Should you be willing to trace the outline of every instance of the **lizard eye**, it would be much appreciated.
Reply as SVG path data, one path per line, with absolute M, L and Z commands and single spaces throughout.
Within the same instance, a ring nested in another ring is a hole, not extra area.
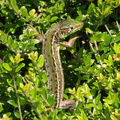
M 75 28 L 73 27 L 69 28 L 72 30 Z
M 70 27 L 68 32 L 72 31 L 74 28 L 75 27 Z

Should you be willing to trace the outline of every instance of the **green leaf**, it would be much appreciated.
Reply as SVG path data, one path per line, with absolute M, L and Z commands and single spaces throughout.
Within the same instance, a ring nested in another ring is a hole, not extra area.
M 42 55 L 40 55 L 37 61 L 37 64 L 40 68 L 43 67 L 44 63 L 44 56 Z
M 2 119 L 0 120 L 14 120 L 11 118 L 9 118 L 7 114 L 9 113 L 5 114 L 4 114 Z
M 93 34 L 93 32 L 90 28 L 86 28 L 86 30 L 89 34 Z
M 28 18 L 28 14 L 27 10 L 25 6 L 23 6 L 20 8 L 22 16 Z
M 25 85 L 24 88 L 26 92 L 29 92 L 30 90 L 31 85 L 32 87 L 31 83 L 29 83 Z
M 47 77 L 45 70 L 42 74 L 42 80 L 45 84 L 48 80 Z
M 76 20 L 82 20 L 83 16 L 81 11 L 79 11 L 81 10 L 77 11 L 78 15 L 79 15 Z
M 12 68 L 10 67 L 8 63 L 3 63 L 3 67 L 8 71 L 12 71 Z
M 114 50 L 116 54 L 120 53 L 120 44 L 116 44 L 116 42 L 113 47 Z
M 20 118 L 20 114 L 19 111 L 15 111 L 14 114 L 17 118 Z
M 51 18 L 51 22 L 52 22 L 58 19 L 58 18 L 59 17 L 55 16 Z
M 20 63 L 22 64 L 18 65 L 16 69 L 15 68 L 15 72 L 19 72 L 21 69 L 22 68 L 26 65 L 24 63 Z
M 55 3 L 57 1 L 53 0 L 49 0 L 52 2 L 50 3 Z
M 17 5 L 16 0 L 10 0 L 10 1 L 16 10 L 18 11 L 19 9 Z
M 112 66 L 113 64 L 113 60 L 111 55 L 110 54 L 107 61 L 105 58 L 104 62 L 106 62 L 108 66 Z
M 90 39 L 91 42 L 98 41 L 96 42 L 100 42 L 100 41 L 102 37 L 102 33 L 100 32 L 95 32 L 94 34 Z
M 109 6 L 107 7 L 103 10 L 102 15 L 106 16 L 112 13 L 112 8 Z
M 114 104 L 118 109 L 119 105 L 119 96 L 117 92 L 115 95 L 114 93 L 113 102 L 114 100 Z
M 117 118 L 113 115 L 109 116 L 111 117 L 111 120 L 120 120 Z
M 15 5 L 16 7 L 16 0 L 10 0 L 14 7 Z
M 104 45 L 107 46 L 109 45 L 111 41 L 111 36 L 110 38 L 109 34 L 106 33 L 108 32 L 103 32 L 101 37 L 100 41 L 103 42 Z
M 38 52 L 37 51 L 29 54 L 28 53 L 28 57 L 31 61 L 36 62 L 36 61 L 38 58 Z
M 99 104 L 101 96 L 101 94 L 99 94 L 95 99 L 95 103 L 98 104 Z
M 94 13 L 95 8 L 95 4 L 93 3 L 91 3 L 88 8 L 88 9 L 87 13 L 90 14 L 90 13 Z
M 8 100 L 7 102 L 10 104 L 15 107 L 19 107 L 18 106 L 15 102 L 14 100 Z
M 33 9 L 29 11 L 29 15 L 32 16 L 35 14 L 36 10 L 34 9 Z
M 4 111 L 3 110 L 3 103 L 0 103 L 0 112 Z
M 89 65 L 90 66 L 94 63 L 94 59 L 91 59 L 91 55 L 88 55 L 84 57 L 84 62 L 87 67 Z
M 83 110 L 81 113 L 81 117 L 82 119 L 80 120 L 88 120 L 88 119 L 85 113 L 84 112 Z
M 120 73 L 117 73 L 116 78 L 119 82 L 120 84 Z
M 0 22 L 0 27 L 3 27 L 4 26 L 2 22 Z
M 54 103 L 54 95 L 52 94 L 53 95 L 49 94 L 47 97 L 48 103 L 52 106 Z
M 23 77 L 19 74 L 17 74 L 16 78 L 17 76 L 16 80 L 16 84 L 18 87 L 23 80 Z
M 20 103 L 21 106 L 26 104 L 26 100 L 29 100 L 27 99 L 26 99 L 22 96 L 19 97 Z
M 98 0 L 98 5 L 99 7 L 102 3 L 102 0 Z
M 31 50 L 36 50 L 35 45 L 34 43 L 29 43 L 26 47 L 26 49 Z
M 14 64 L 15 61 L 13 57 L 11 55 L 10 58 L 9 58 L 12 63 Z
M 61 11 L 64 10 L 65 4 L 65 2 L 61 2 L 61 3 L 58 8 L 60 12 Z
M 37 94 L 35 93 L 37 93 L 36 88 L 34 88 L 30 91 L 31 97 L 33 100 L 35 98 Z
M 100 100 L 101 96 L 101 94 L 99 94 L 95 99 L 95 107 L 97 104 L 97 108 L 102 110 L 102 104 Z
M 77 11 L 78 15 L 81 16 L 82 16 L 82 12 L 81 11 Z
M 21 58 L 21 54 L 18 53 L 15 57 L 15 63 L 17 63 L 17 64 L 25 59 L 23 58 Z

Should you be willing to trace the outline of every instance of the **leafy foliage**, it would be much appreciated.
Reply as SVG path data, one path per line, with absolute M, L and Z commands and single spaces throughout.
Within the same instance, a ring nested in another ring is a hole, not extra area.
M 38 0 L 30 1 L 26 0 L 22 1 L 16 0 L 2 0 L 0 3 L 0 120 L 12 120 L 16 119 L 27 120 L 31 119 L 36 120 L 49 120 L 47 119 L 55 120 L 59 119 L 60 120 L 106 120 L 119 120 L 120 116 L 120 100 L 119 102 L 120 94 L 120 35 L 119 31 L 120 27 L 119 22 L 119 11 L 120 1 L 118 0 L 58 0 L 42 1 Z M 73 18 L 77 20 L 83 21 L 85 25 L 78 33 L 79 38 L 73 48 L 64 50 L 62 49 L 61 53 L 61 57 L 63 65 L 65 77 L 65 90 L 64 99 L 76 99 L 76 107 L 73 111 L 57 109 L 52 111 L 51 107 L 54 103 L 54 96 L 49 94 L 49 90 L 46 85 L 47 80 L 46 73 L 43 69 L 44 61 L 41 51 L 42 46 L 38 37 L 41 39 L 45 33 L 53 24 L 67 18 Z

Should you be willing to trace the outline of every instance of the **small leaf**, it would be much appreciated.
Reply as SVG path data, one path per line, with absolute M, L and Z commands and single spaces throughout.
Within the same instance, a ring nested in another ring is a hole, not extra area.
M 101 96 L 101 94 L 99 94 L 95 99 L 95 104 L 99 104 Z
M 120 53 L 120 44 L 116 44 L 116 42 L 113 47 L 114 50 L 116 54 Z
M 11 71 L 12 69 L 9 65 L 8 63 L 3 63 L 3 66 L 7 71 Z
M 4 26 L 2 22 L 0 22 L 0 27 L 3 27 Z
M 88 9 L 87 13 L 90 14 L 90 13 L 94 13 L 95 9 L 95 4 L 91 3 L 88 8 Z
M 22 82 L 21 84 L 20 82 L 20 87 L 23 91 L 24 90 L 24 86 L 25 87 Z
M 15 61 L 13 57 L 11 55 L 10 58 L 9 58 L 12 63 L 16 62 Z
M 111 14 L 112 12 L 111 7 L 107 7 L 107 9 L 106 7 L 102 14 L 105 15 Z
M 20 114 L 17 110 L 16 112 L 14 112 L 15 117 L 20 118 Z
M 37 61 L 37 64 L 39 67 L 43 67 L 44 63 L 44 56 L 42 55 L 40 55 Z
M 27 18 L 28 17 L 28 13 L 26 8 L 27 7 L 23 6 L 20 8 L 22 16 L 26 17 Z
M 94 34 L 90 39 L 91 42 L 98 41 L 96 42 L 100 42 L 100 41 L 102 37 L 102 33 L 100 32 L 95 32 Z
M 35 63 L 38 58 L 38 52 L 37 51 L 29 54 L 28 53 L 28 58 L 33 61 L 34 61 Z
M 74 95 L 76 92 L 75 88 L 74 88 L 71 90 L 70 88 L 69 93 L 70 93 Z
M 34 88 L 30 91 L 31 97 L 32 99 L 36 98 L 37 93 L 36 88 Z
M 117 73 L 116 79 L 120 82 L 120 73 Z
M 102 3 L 102 0 L 98 0 L 98 5 L 99 7 Z
M 16 69 L 15 68 L 15 72 L 19 72 L 21 69 L 22 68 L 26 65 L 24 63 L 20 63 L 22 64 L 18 65 Z
M 31 83 L 27 83 L 29 84 L 26 84 L 24 88 L 25 90 L 25 92 L 29 92 L 30 91 Z
M 50 93 L 47 97 L 48 103 L 51 105 L 55 104 L 54 103 L 54 95 L 53 94 L 51 95 Z
M 86 28 L 86 30 L 89 34 L 93 34 L 93 32 L 90 28 Z
M 2 107 L 3 103 L 0 103 L 0 112 L 4 111 L 3 110 L 3 105 Z
M 55 0 L 51 0 L 51 3 L 55 3 L 56 1 Z
M 11 3 L 14 5 L 12 6 L 16 6 L 16 0 L 11 0 Z
M 96 78 L 100 81 L 98 82 L 104 82 L 105 78 L 105 77 L 101 72 L 100 75 Z
M 82 120 L 88 120 L 87 116 L 85 114 L 83 110 L 81 113 L 81 116 Z
M 2 119 L 0 119 L 1 120 L 12 120 L 12 118 L 10 118 L 6 115 L 8 114 L 4 114 Z
M 117 118 L 113 115 L 109 116 L 111 117 L 111 120 L 120 120 Z
M 51 21 L 54 21 L 58 19 L 58 18 L 59 17 L 55 16 L 51 18 Z
M 81 11 L 77 11 L 78 15 L 81 16 L 82 16 L 82 12 Z
M 104 61 L 109 65 L 107 66 L 112 66 L 113 64 L 113 60 L 111 55 L 109 55 L 108 60 L 104 59 Z
M 17 107 L 17 105 L 14 100 L 8 100 L 7 102 L 12 105 L 12 106 Z
M 17 63 L 17 64 L 25 59 L 19 57 L 21 57 L 21 54 L 18 53 L 15 57 L 15 63 Z
M 45 70 L 42 75 L 42 80 L 45 84 L 48 80 Z
M 34 10 L 36 9 L 33 9 L 29 11 L 29 15 L 32 16 L 34 15 L 36 11 Z
M 58 8 L 59 8 L 59 10 L 63 11 L 65 6 L 65 2 L 61 2 L 61 3 Z
M 16 0 L 10 0 L 10 1 L 13 5 L 16 10 L 18 11 L 19 9 L 16 3 Z

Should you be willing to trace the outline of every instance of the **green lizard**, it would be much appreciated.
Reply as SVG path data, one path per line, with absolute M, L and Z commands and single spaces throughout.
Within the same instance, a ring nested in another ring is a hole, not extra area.
M 73 19 L 68 19 L 70 20 L 65 20 L 58 23 L 57 23 L 49 29 L 48 30 L 45 34 L 44 36 L 42 48 L 43 54 L 45 61 L 45 68 L 47 73 L 48 81 L 48 86 L 51 92 L 50 93 L 55 95 L 55 104 L 53 106 L 54 110 L 56 108 L 60 108 L 64 109 L 71 108 L 73 109 L 75 106 L 75 101 L 73 100 L 68 100 L 62 101 L 63 97 L 64 87 L 64 76 L 59 53 L 59 46 L 62 45 L 67 47 L 71 47 L 74 44 L 75 40 L 79 37 L 75 37 L 67 42 L 61 42 L 60 40 L 65 38 L 73 33 L 74 33 L 82 28 L 84 24 L 82 23 L 84 22 L 77 21 Z

